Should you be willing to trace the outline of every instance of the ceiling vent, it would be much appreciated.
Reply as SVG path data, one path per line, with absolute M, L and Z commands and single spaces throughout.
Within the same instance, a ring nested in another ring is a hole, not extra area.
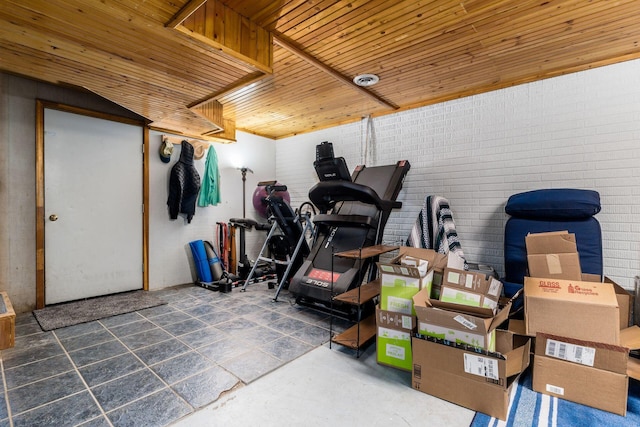
M 375 85 L 379 80 L 378 76 L 374 74 L 362 74 L 355 77 L 354 77 L 353 81 L 356 85 L 364 87 Z

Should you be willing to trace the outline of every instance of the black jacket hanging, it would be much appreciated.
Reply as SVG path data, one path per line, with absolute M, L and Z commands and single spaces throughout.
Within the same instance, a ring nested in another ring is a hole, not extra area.
M 195 213 L 197 199 L 200 189 L 201 183 L 199 174 L 193 164 L 194 147 L 185 140 L 181 144 L 181 152 L 179 161 L 173 167 L 170 175 L 168 205 L 171 219 L 177 219 L 179 213 L 185 214 L 189 224 Z

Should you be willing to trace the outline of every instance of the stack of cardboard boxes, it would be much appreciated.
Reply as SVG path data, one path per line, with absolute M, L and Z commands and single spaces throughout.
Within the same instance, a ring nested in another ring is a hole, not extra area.
M 412 372 L 412 384 L 415 389 L 488 414 L 506 418 L 510 388 L 516 378 L 529 365 L 530 339 L 496 328 L 507 320 L 511 305 L 497 303 L 503 287 L 501 282 L 482 273 L 474 273 L 460 269 L 459 260 L 449 258 L 432 250 L 402 247 L 398 256 L 387 264 L 378 263 L 381 283 L 380 305 L 377 309 L 377 359 L 379 363 Z
M 422 289 L 431 292 L 433 284 L 441 281 L 443 267 L 446 263 L 447 257 L 435 252 L 406 247 L 401 247 L 398 256 L 387 263 L 378 263 L 381 285 L 380 304 L 376 309 L 377 345 L 377 359 L 378 363 L 408 371 L 412 370 L 412 352 L 411 339 L 416 327 L 415 311 L 413 307 L 413 296 Z
M 529 273 L 524 282 L 524 320 L 509 321 L 511 301 L 501 301 L 502 283 L 493 277 L 477 272 L 466 271 L 452 265 L 448 258 L 431 250 L 402 247 L 399 256 L 387 264 L 378 263 L 381 280 L 381 298 L 377 313 L 377 359 L 379 363 L 412 372 L 412 388 L 503 420 L 507 417 L 511 387 L 533 358 L 533 389 L 537 391 L 619 414 L 625 416 L 629 376 L 640 379 L 640 362 L 629 357 L 629 349 L 640 349 L 640 327 L 629 328 L 631 295 L 610 280 L 582 273 L 574 235 L 567 232 L 530 234 L 526 239 Z
M 498 329 L 508 318 L 512 303 L 499 304 L 499 297 L 502 291 L 502 283 L 493 277 L 479 272 L 471 272 L 449 267 L 444 269 L 439 294 L 422 289 L 413 298 L 417 321 L 417 333 L 412 340 L 413 356 L 412 387 L 416 389 L 443 399 L 502 419 L 506 418 L 511 387 L 517 377 L 529 366 L 530 339 L 507 330 Z
M 622 415 L 626 414 L 629 375 L 639 379 L 637 359 L 629 359 L 629 350 L 640 347 L 640 327 L 629 327 L 631 296 L 611 280 L 600 281 L 599 277 L 582 273 L 574 234 L 564 232 L 530 234 L 526 238 L 529 277 L 525 277 L 524 289 L 525 303 L 525 327 L 527 335 L 536 337 L 533 370 L 533 389 L 538 392 L 554 396 Z

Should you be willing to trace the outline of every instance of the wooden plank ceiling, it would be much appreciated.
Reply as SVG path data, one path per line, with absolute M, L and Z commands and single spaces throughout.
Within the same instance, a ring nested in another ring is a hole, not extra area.
M 85 88 L 148 119 L 152 127 L 222 141 L 234 141 L 236 129 L 276 139 L 384 114 L 640 57 L 640 1 L 518 0 L 343 1 L 327 0 L 3 0 L 0 4 L 0 70 L 48 82 Z M 381 79 L 377 85 L 362 89 L 351 82 L 354 76 L 374 72 Z

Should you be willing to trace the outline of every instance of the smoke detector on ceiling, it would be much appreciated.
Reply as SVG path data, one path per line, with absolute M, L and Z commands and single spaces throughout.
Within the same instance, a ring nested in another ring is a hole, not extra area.
M 375 85 L 379 80 L 378 76 L 374 74 L 362 74 L 355 77 L 354 77 L 353 81 L 356 85 L 364 87 L 369 86 Z

